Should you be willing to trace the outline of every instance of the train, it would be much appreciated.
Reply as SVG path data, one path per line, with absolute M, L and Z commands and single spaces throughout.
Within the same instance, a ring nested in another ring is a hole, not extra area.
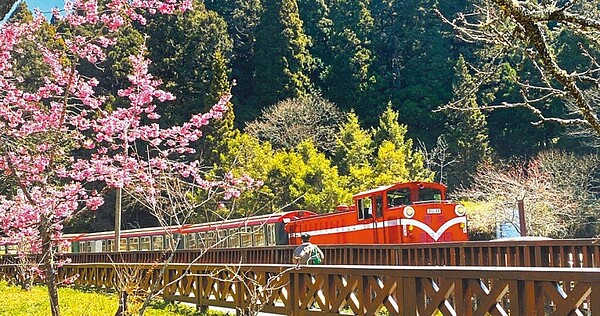
M 296 210 L 207 223 L 123 230 L 120 237 L 119 251 L 159 251 L 169 249 L 264 247 L 280 245 L 297 245 L 302 243 L 300 236 L 304 233 L 311 235 L 311 242 L 324 245 L 339 244 L 396 244 L 468 241 L 466 210 L 463 205 L 446 199 L 446 188 L 443 184 L 432 182 L 408 182 L 384 186 L 358 193 L 353 196 L 353 205 L 339 205 L 333 213 L 318 214 L 309 210 Z M 109 252 L 117 250 L 114 241 L 115 235 L 114 231 L 89 233 L 66 234 L 62 237 L 70 242 L 70 247 L 62 251 L 75 253 L 86 252 Z M 1 247 L 0 254 L 16 252 L 16 245 L 6 244 Z

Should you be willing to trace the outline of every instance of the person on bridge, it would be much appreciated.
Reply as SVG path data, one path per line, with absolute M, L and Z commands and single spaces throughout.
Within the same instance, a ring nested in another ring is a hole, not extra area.
M 297 247 L 294 251 L 293 256 L 293 262 L 296 264 L 301 264 L 316 265 L 321 264 L 324 258 L 324 254 L 318 246 L 310 242 L 310 235 L 304 232 L 301 236 L 303 243 Z

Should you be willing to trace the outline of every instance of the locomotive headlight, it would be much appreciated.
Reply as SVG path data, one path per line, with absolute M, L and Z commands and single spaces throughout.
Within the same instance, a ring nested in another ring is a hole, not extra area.
M 455 210 L 455 214 L 458 216 L 464 216 L 466 213 L 466 208 L 462 205 L 456 205 Z
M 404 217 L 408 218 L 412 218 L 415 214 L 415 209 L 410 206 L 406 206 L 403 211 Z

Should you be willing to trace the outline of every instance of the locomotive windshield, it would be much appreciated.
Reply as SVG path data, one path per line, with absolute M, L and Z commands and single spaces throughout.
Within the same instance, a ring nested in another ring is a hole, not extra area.
M 419 189 L 419 201 L 441 201 L 442 197 L 441 191 L 439 189 L 429 188 L 423 188 Z
M 388 191 L 387 192 L 387 199 L 388 207 L 394 207 L 404 205 L 410 205 L 410 189 L 408 188 L 398 188 L 400 189 L 396 189 Z

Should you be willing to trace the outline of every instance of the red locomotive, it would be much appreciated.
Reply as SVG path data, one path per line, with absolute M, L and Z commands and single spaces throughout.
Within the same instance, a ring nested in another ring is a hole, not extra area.
M 300 237 L 301 233 L 308 233 L 311 237 L 311 242 L 318 244 L 385 244 L 418 243 L 453 241 L 464 241 L 468 240 L 464 206 L 446 200 L 446 188 L 443 184 L 423 182 L 410 182 L 381 187 L 354 195 L 353 200 L 354 204 L 349 207 L 338 207 L 338 212 L 301 218 L 289 222 L 286 226 L 290 239 L 290 244 L 302 244 Z
M 465 209 L 462 205 L 446 200 L 446 188 L 443 184 L 424 182 L 410 182 L 381 187 L 353 195 L 353 206 L 339 206 L 337 212 L 319 215 L 309 211 L 294 211 L 207 223 L 168 227 L 141 228 L 121 231 L 120 251 L 158 251 L 170 248 L 176 238 L 178 249 L 257 247 L 280 245 L 295 245 L 301 243 L 300 236 L 303 232 L 311 235 L 311 242 L 318 244 L 386 244 L 421 243 L 451 241 L 467 241 L 467 233 Z M 93 233 L 67 234 L 63 236 L 72 243 L 69 252 L 99 252 L 114 251 L 114 231 Z M 8 243 L 3 244 L 0 239 L 0 253 L 16 253 L 16 245 Z

